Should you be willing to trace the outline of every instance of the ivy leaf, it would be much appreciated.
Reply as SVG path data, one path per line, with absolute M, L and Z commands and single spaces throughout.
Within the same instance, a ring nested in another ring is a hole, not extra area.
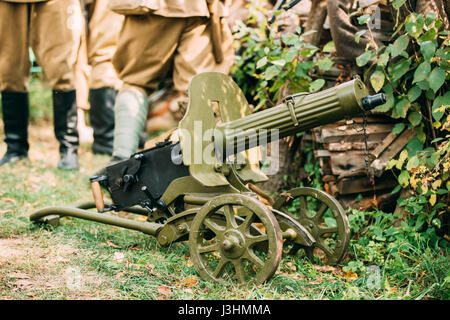
M 408 157 L 408 153 L 405 149 L 400 153 L 398 161 L 396 165 L 396 168 L 400 170 L 402 167 L 405 161 Z
M 367 51 L 365 52 L 356 58 L 356 62 L 359 67 L 361 67 L 365 65 L 372 59 L 375 57 L 375 53 L 371 51 Z
M 442 106 L 450 106 L 450 91 L 443 96 L 440 96 L 435 99 L 432 106 L 432 115 L 435 121 L 440 121 L 442 118 L 444 114 L 444 112 L 440 110 L 436 110 L 438 109 Z
M 432 11 L 431 11 L 426 14 L 426 18 L 425 22 L 427 26 L 431 25 L 434 21 L 436 18 L 436 14 Z
M 264 75 L 264 79 L 266 80 L 270 80 L 276 76 L 278 75 L 282 68 L 276 65 L 272 65 L 265 70 Z
M 358 22 L 360 25 L 365 24 L 370 20 L 371 16 L 369 14 L 365 14 L 365 15 L 360 16 L 357 18 Z
M 385 52 L 378 57 L 378 61 L 377 62 L 378 66 L 383 67 L 385 67 L 389 61 L 389 53 L 387 52 Z
M 428 76 L 431 70 L 431 65 L 427 62 L 422 62 L 417 68 L 414 73 L 414 77 L 413 84 L 417 82 L 419 82 L 426 79 Z
M 430 41 L 431 41 L 435 39 L 436 38 L 436 34 L 437 32 L 435 28 L 432 28 L 425 33 L 418 39 L 418 42 L 421 46 L 423 42 Z
M 435 53 L 435 51 L 437 47 L 437 43 L 434 41 L 425 41 L 420 45 L 420 49 L 422 54 L 424 57 L 425 61 L 430 62 L 430 61 L 433 57 Z
M 407 95 L 410 102 L 413 102 L 419 98 L 422 92 L 422 90 L 416 85 L 415 85 L 408 91 Z
M 392 113 L 392 117 L 397 118 L 402 117 L 400 118 L 405 118 L 410 105 L 410 102 L 405 98 L 403 98 L 395 105 L 393 115 Z
M 419 37 L 423 30 L 424 24 L 424 20 L 423 15 L 414 13 L 411 13 L 407 18 L 405 24 L 405 28 L 408 33 L 409 34 L 413 37 L 417 39 Z
M 422 119 L 422 116 L 419 112 L 415 111 L 414 111 L 409 114 L 408 119 L 413 126 L 416 126 L 421 123 Z
M 436 67 L 431 73 L 429 79 L 429 84 L 431 89 L 436 93 L 439 89 L 444 83 L 445 81 L 446 75 L 445 71 L 441 69 L 438 67 Z
M 422 150 L 423 148 L 423 144 L 419 139 L 417 136 L 414 136 L 407 144 L 405 148 L 407 149 L 409 155 L 416 155 L 418 151 Z
M 409 68 L 411 64 L 411 60 L 407 59 L 403 59 L 397 63 L 394 65 L 393 65 L 391 70 L 392 80 L 396 82 L 396 81 L 400 80 L 403 75 L 410 70 L 409 69 Z
M 419 86 L 419 88 L 425 91 L 426 91 L 430 89 L 429 83 L 426 79 L 418 82 L 417 81 L 417 86 Z
M 287 34 L 282 34 L 282 36 L 281 37 L 283 42 L 287 45 L 293 45 L 297 44 L 300 40 L 299 41 L 299 36 L 293 33 L 285 33 Z
M 420 165 L 420 161 L 417 155 L 414 155 L 416 156 L 411 157 L 407 163 L 406 169 L 409 171 L 413 168 L 415 168 L 419 166 Z
M 398 180 L 400 184 L 404 188 L 408 186 L 409 185 L 410 175 L 408 171 L 406 170 L 402 170 L 402 171 L 398 177 Z
M 335 45 L 333 41 L 331 41 L 327 43 L 326 42 L 325 46 L 324 46 L 322 51 L 326 53 L 330 53 L 334 51 L 335 49 Z
M 325 59 L 319 59 L 317 62 L 318 68 L 324 71 L 330 70 L 329 69 L 333 66 L 334 62 L 331 59 L 327 58 L 323 58 Z
M 268 61 L 266 56 L 257 61 L 256 68 L 259 69 L 263 67 L 267 64 L 267 60 Z
M 380 70 L 378 69 L 371 75 L 370 80 L 370 81 L 375 92 L 379 92 L 382 87 L 383 87 L 385 80 L 385 74 Z
M 415 130 L 416 136 L 421 143 L 425 143 L 426 139 L 426 135 L 424 131 L 423 132 L 423 127 L 419 126 L 415 128 Z
M 386 103 L 375 108 L 375 110 L 382 112 L 386 112 L 392 109 L 395 103 L 395 99 L 392 93 L 386 93 L 386 99 L 387 99 Z
M 390 50 L 392 58 L 393 57 L 395 57 L 401 54 L 405 51 L 408 46 L 409 42 L 409 38 L 408 35 L 404 34 L 397 38 L 394 43 L 390 46 L 391 48 Z
M 400 133 L 404 130 L 405 126 L 405 124 L 403 123 L 397 123 L 394 127 L 391 133 L 394 135 L 396 135 Z
M 298 50 L 292 47 L 292 48 L 289 49 L 286 54 L 285 57 L 286 62 L 291 62 L 296 58 L 298 54 Z
M 394 0 L 392 4 L 394 8 L 398 10 L 406 1 L 407 0 Z
M 325 80 L 323 79 L 318 79 L 310 83 L 309 90 L 311 92 L 315 92 L 321 89 L 325 83 Z

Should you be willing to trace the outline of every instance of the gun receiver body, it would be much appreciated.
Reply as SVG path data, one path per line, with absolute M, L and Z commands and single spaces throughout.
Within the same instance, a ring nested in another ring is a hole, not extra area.
M 109 190 L 116 209 L 142 204 L 148 207 L 161 206 L 157 202 L 169 203 L 192 187 L 195 180 L 202 192 L 220 189 L 222 193 L 226 188 L 245 189 L 241 183 L 256 183 L 265 181 L 269 178 L 263 173 L 259 165 L 258 149 L 254 147 L 318 126 L 330 123 L 359 114 L 384 100 L 369 96 L 368 102 L 364 102 L 368 95 L 364 85 L 359 78 L 320 92 L 308 94 L 297 94 L 287 97 L 283 103 L 275 107 L 252 114 L 245 98 L 239 87 L 226 75 L 212 72 L 198 75 L 191 82 L 189 92 L 189 103 L 187 111 L 179 126 L 179 143 L 163 142 L 153 148 L 136 153 L 130 159 L 108 166 L 105 177 L 93 177 L 97 185 L 98 181 Z M 227 157 L 238 153 L 244 161 L 238 166 L 228 163 Z M 189 176 L 188 183 L 177 183 Z M 209 130 L 211 134 L 204 134 Z

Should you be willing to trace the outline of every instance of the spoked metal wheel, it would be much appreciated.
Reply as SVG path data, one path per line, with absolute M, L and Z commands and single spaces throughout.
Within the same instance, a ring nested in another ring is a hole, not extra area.
M 226 194 L 215 197 L 204 205 L 195 217 L 191 225 L 189 237 L 189 248 L 191 257 L 197 271 L 203 279 L 223 283 L 235 282 L 240 284 L 251 283 L 261 283 L 270 279 L 275 272 L 280 262 L 282 250 L 282 234 L 277 221 L 269 209 L 263 204 L 257 200 L 248 196 L 239 194 Z M 246 216 L 236 220 L 236 214 L 240 211 L 246 211 Z M 222 222 L 216 218 L 219 213 L 225 217 Z M 260 226 L 260 232 L 255 232 L 255 225 Z
M 343 208 L 338 201 L 327 193 L 317 189 L 305 187 L 291 189 L 287 192 L 280 195 L 275 201 L 273 208 L 281 211 L 294 217 L 299 223 L 305 227 L 315 240 L 314 246 L 304 246 L 296 245 L 292 248 L 291 253 L 297 252 L 299 248 L 304 248 L 306 254 L 310 261 L 314 263 L 336 264 L 342 261 L 347 250 L 350 236 L 348 219 Z

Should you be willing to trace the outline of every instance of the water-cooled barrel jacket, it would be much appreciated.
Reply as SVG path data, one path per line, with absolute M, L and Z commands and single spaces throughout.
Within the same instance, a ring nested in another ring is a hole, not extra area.
M 198 17 L 210 17 L 210 13 L 208 9 L 208 0 L 109 0 L 108 8 L 118 13 L 126 15 L 130 15 L 151 14 L 166 17 L 175 18 Z M 227 16 L 228 14 L 226 2 L 229 0 L 218 0 L 215 10 L 219 16 Z

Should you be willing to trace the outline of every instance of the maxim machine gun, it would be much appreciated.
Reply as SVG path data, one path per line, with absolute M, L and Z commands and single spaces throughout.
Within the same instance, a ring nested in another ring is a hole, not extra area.
M 257 146 L 318 126 L 331 123 L 363 113 L 385 102 L 384 94 L 369 96 L 363 83 L 356 79 L 317 93 L 302 93 L 289 96 L 278 106 L 252 114 L 240 88 L 226 75 L 212 72 L 198 75 L 192 79 L 189 89 L 189 104 L 185 115 L 178 125 L 178 141 L 165 140 L 154 147 L 135 154 L 129 159 L 106 166 L 103 174 L 91 178 L 94 201 L 71 207 L 48 207 L 33 213 L 29 219 L 57 225 L 60 217 L 71 216 L 141 231 L 155 237 L 162 247 L 177 241 L 188 240 L 190 254 L 196 269 L 203 279 L 220 282 L 235 281 L 241 283 L 252 281 L 259 283 L 269 280 L 276 271 L 283 253 L 292 254 L 303 248 L 310 259 L 330 264 L 339 263 L 345 255 L 349 240 L 349 227 L 346 215 L 338 201 L 325 192 L 308 187 L 295 188 L 273 199 L 253 184 L 269 180 L 260 167 Z M 124 211 L 147 216 L 146 222 L 106 214 L 108 211 Z M 113 202 L 104 203 L 102 187 L 108 191 Z M 87 210 L 97 208 L 97 212 Z

